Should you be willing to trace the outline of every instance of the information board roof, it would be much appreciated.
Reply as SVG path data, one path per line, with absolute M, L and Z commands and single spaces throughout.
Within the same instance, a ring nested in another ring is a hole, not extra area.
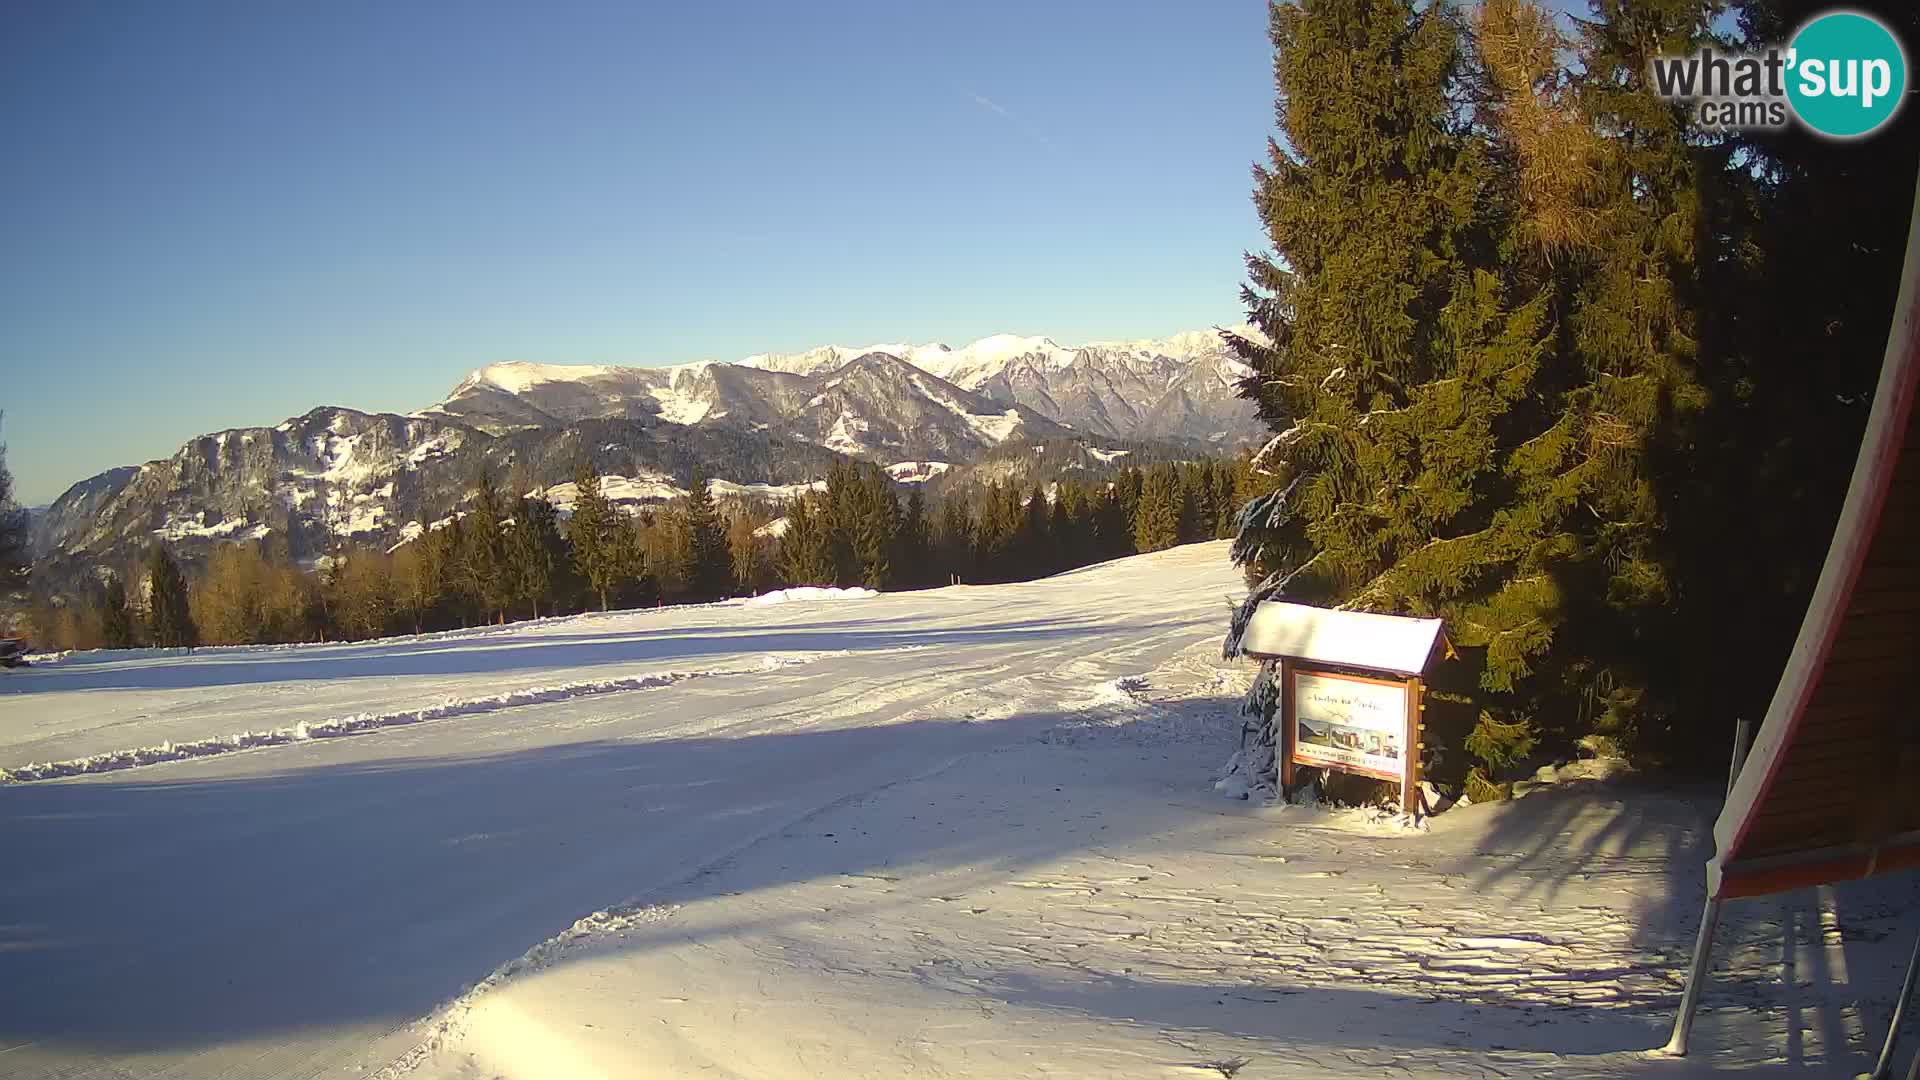
M 1241 639 L 1244 653 L 1261 658 L 1285 657 L 1319 663 L 1386 671 L 1410 676 L 1423 673 L 1442 630 L 1442 620 L 1337 610 L 1280 601 L 1267 601 L 1258 606 Z

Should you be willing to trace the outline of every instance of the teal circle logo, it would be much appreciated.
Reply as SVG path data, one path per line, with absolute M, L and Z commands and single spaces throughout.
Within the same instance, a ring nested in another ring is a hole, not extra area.
M 1907 87 L 1907 62 L 1901 44 L 1888 27 L 1869 15 L 1848 11 L 1836 11 L 1820 15 L 1802 26 L 1790 43 L 1786 93 L 1796 116 L 1814 132 L 1836 138 L 1855 138 L 1872 133 L 1890 121 L 1903 102 Z

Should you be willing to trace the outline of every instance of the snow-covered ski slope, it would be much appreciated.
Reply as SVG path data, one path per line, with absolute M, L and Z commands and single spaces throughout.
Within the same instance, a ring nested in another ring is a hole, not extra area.
M 684 1077 L 1694 1076 L 1735 1067 L 1806 1077 L 1861 1072 L 1887 1012 L 1917 895 L 1911 880 L 1736 905 L 1689 1063 L 1641 1054 L 1663 1040 L 1692 928 L 1714 796 L 1569 786 L 1507 806 L 1455 810 L 1417 834 L 1364 816 L 1230 802 L 1211 790 L 1207 773 L 1233 749 L 1246 670 L 1214 659 L 1235 575 L 1213 543 L 1125 560 L 1030 584 L 612 614 L 359 645 L 66 657 L 0 681 L 0 1005 L 0 1077 Z
M 944 765 L 962 753 L 1034 738 L 1113 678 L 1142 671 L 1219 632 L 1227 596 L 1241 587 L 1217 543 L 1092 567 L 1036 583 L 770 605 L 738 603 L 559 619 L 533 625 L 352 645 L 69 657 L 7 674 L 0 684 L 0 768 L 101 759 L 122 766 L 73 778 L 0 783 L 0 1076 L 99 1076 L 302 1076 L 388 1061 L 411 1046 L 409 1027 L 489 971 L 591 911 L 672 883 L 824 807 Z M 445 717 L 143 766 L 141 751 L 364 716 L 399 718 L 453 702 Z

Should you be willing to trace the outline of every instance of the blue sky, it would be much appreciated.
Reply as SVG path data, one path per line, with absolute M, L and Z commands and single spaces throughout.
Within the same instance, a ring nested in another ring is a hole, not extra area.
M 887 339 L 963 341 L 1004 330 L 1068 340 L 1156 335 L 1238 318 L 1239 253 L 1260 243 L 1247 172 L 1271 126 L 1270 57 L 1260 0 L 1113 2 L 562 4 L 390 2 L 104 4 L 31 0 L 0 8 L 0 236 L 0 430 L 23 502 L 42 503 L 96 470 L 165 456 L 199 432 L 277 421 L 321 403 L 401 412 L 436 401 L 470 369 L 497 360 L 650 364 Z

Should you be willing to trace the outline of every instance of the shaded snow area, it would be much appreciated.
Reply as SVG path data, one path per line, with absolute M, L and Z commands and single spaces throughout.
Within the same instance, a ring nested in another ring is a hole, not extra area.
M 1219 543 L 1092 566 L 1042 582 L 870 596 L 857 603 L 737 603 L 575 617 L 362 644 L 65 655 L 0 678 L 0 866 L 0 1074 L 9 1077 L 827 1077 L 1689 1077 L 1750 1066 L 1765 1075 L 1842 1076 L 1867 1069 L 1909 941 L 1899 922 L 1920 898 L 1911 879 L 1858 884 L 1730 905 L 1691 1061 L 1659 1059 L 1694 928 L 1715 794 L 1562 778 L 1514 804 L 1453 810 L 1415 831 L 1361 812 L 1278 807 L 1221 798 L 1210 782 L 1238 742 L 1237 699 L 1251 672 L 1215 659 L 1227 600 L 1242 588 Z M 29 763 L 92 760 L 107 771 L 30 772 Z M 131 751 L 221 744 L 205 756 Z

